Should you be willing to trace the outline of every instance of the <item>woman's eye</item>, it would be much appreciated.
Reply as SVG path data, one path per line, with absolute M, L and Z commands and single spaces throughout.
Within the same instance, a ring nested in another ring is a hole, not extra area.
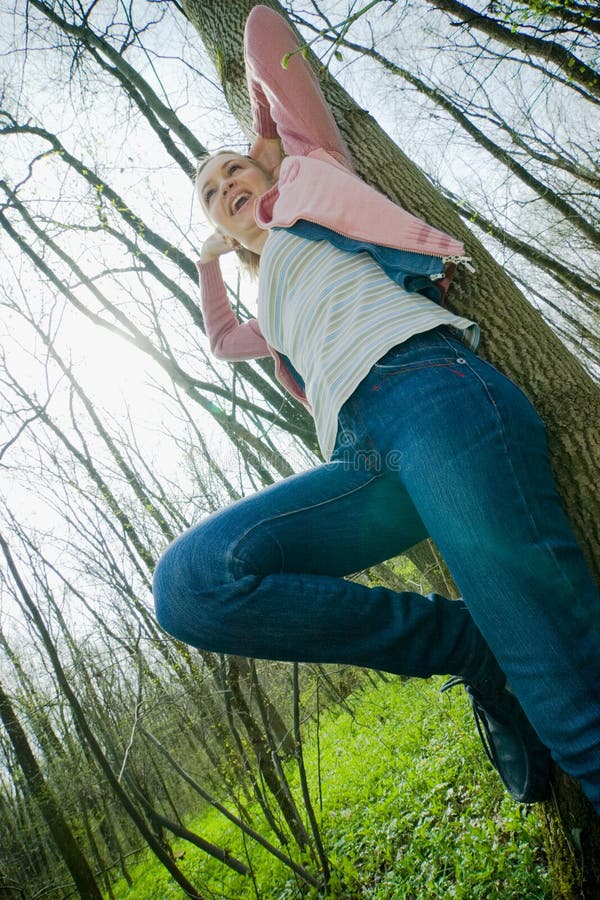
M 215 192 L 215 190 L 214 189 L 210 189 L 206 191 L 205 196 L 205 202 L 208 204 L 210 201 Z
M 240 164 L 234 163 L 229 167 L 228 172 L 229 175 L 233 174 L 234 171 L 240 168 Z

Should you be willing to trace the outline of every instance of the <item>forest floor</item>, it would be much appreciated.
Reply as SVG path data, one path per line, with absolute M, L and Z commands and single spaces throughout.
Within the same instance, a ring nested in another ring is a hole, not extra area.
M 235 828 L 213 809 L 186 825 L 252 867 L 253 876 L 239 876 L 188 843 L 174 842 L 175 849 L 186 851 L 179 865 L 206 900 L 292 900 L 326 898 L 338 900 L 477 900 L 540 900 L 553 896 L 537 810 L 511 801 L 485 758 L 465 695 L 459 688 L 450 695 L 439 695 L 440 679 L 405 681 L 390 677 L 389 681 L 372 680 L 349 698 L 350 711 L 339 707 L 321 714 L 318 738 L 315 722 L 305 725 L 305 761 L 314 805 L 333 874 L 329 893 L 302 889 L 296 876 Z M 117 900 L 163 900 L 185 896 L 151 855 L 132 868 L 133 888 L 120 881 L 113 889 Z

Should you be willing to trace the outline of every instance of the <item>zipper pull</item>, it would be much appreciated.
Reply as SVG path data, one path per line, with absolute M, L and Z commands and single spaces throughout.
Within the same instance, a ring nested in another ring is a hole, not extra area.
M 463 256 L 447 256 L 442 258 L 443 264 L 452 263 L 458 266 L 458 265 L 462 264 L 472 274 L 476 273 L 476 269 L 471 264 L 471 257 Z

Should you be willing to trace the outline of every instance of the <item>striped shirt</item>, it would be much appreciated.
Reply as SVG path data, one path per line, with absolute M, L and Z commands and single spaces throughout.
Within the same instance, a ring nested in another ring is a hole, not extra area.
M 394 346 L 415 335 L 445 324 L 455 327 L 473 350 L 479 341 L 479 329 L 476 324 L 445 309 L 420 294 L 407 292 L 392 281 L 374 259 L 366 252 L 352 253 L 339 249 L 326 240 L 312 241 L 281 229 L 271 229 L 261 255 L 259 286 L 258 319 L 261 332 L 270 346 L 288 357 L 304 380 L 306 396 L 312 408 L 319 444 L 325 459 L 329 459 L 336 441 L 338 411 L 367 374 L 375 362 Z

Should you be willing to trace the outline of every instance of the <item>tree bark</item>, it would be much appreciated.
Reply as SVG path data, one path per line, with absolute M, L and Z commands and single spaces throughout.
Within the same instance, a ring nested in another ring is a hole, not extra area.
M 447 305 L 460 314 L 479 322 L 482 330 L 481 353 L 522 387 L 546 422 L 555 476 L 573 526 L 596 580 L 600 578 L 600 493 L 597 489 L 600 473 L 600 390 L 575 357 L 571 355 L 501 267 L 486 250 L 416 164 L 399 149 L 367 112 L 359 107 L 331 75 L 321 78 L 322 88 L 350 150 L 360 176 L 414 214 L 464 241 L 478 273 L 474 275 L 457 274 Z M 198 32 L 217 69 L 229 105 L 249 139 L 253 139 L 242 52 L 244 23 L 255 2 L 244 0 L 228 5 L 226 17 L 220 0 L 183 0 L 184 11 Z M 586 885 L 587 897 L 600 896 L 600 821 L 573 781 L 556 776 L 556 808 L 568 818 L 568 826 L 556 826 L 556 834 L 581 834 L 581 874 L 574 869 L 566 880 Z M 285 16 L 285 10 L 274 0 L 267 0 L 266 4 Z

